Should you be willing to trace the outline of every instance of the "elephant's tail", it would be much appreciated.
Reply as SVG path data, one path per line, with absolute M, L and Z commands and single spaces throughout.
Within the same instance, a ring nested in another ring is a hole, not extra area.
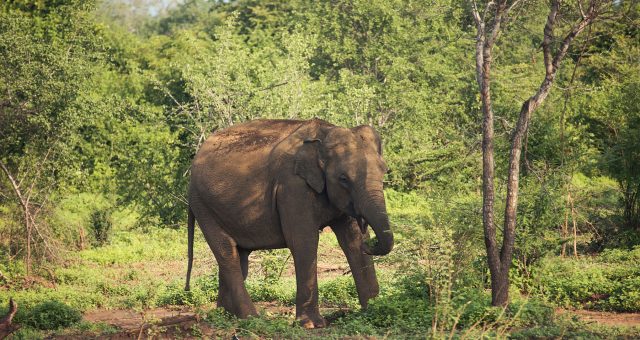
M 190 291 L 190 278 L 192 269 L 193 259 L 194 232 L 195 226 L 195 218 L 193 212 L 189 206 L 188 213 L 188 263 L 186 280 L 185 291 Z

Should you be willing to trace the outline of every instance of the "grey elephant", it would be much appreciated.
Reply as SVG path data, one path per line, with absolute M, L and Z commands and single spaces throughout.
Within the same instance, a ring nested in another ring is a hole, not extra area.
M 188 263 L 186 287 L 188 291 L 193 258 L 194 225 L 197 221 L 219 265 L 219 291 L 216 305 L 241 318 L 258 315 L 244 284 L 248 271 L 248 256 L 252 250 L 290 248 L 294 262 L 297 283 L 296 304 L 296 318 L 304 328 L 324 327 L 326 323 L 318 309 L 317 254 L 320 228 L 330 226 L 346 256 L 354 279 L 360 303 L 365 309 L 370 298 L 377 296 L 379 288 L 371 255 L 386 255 L 393 249 L 394 239 L 390 227 L 383 192 L 383 178 L 387 168 L 382 158 L 381 140 L 377 132 L 369 126 L 360 126 L 350 129 L 336 126 L 319 119 L 305 120 L 256 120 L 236 125 L 212 134 L 198 151 L 192 163 L 188 199 L 189 203 L 188 224 Z M 376 239 L 369 243 L 368 224 L 375 231 Z

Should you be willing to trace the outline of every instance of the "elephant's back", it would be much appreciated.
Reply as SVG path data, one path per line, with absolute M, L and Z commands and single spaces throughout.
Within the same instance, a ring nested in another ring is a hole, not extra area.
M 194 158 L 191 169 L 190 194 L 190 202 L 196 197 L 207 205 L 229 229 L 229 233 L 234 235 L 239 244 L 244 244 L 248 247 L 260 241 L 244 239 L 251 235 L 250 230 L 257 225 L 269 225 L 273 218 L 271 210 L 271 191 L 272 181 L 269 161 L 272 150 L 301 126 L 306 121 L 284 120 L 255 120 L 218 131 L 210 136 L 201 147 Z M 280 242 L 279 238 L 270 243 Z M 234 218 L 226 219 L 230 215 Z
M 259 166 L 259 161 L 263 157 L 267 157 L 275 145 L 285 138 L 302 125 L 305 121 L 293 120 L 272 120 L 260 119 L 238 124 L 216 132 L 209 137 L 201 147 L 194 159 L 192 166 L 196 168 L 202 165 L 209 167 L 216 163 L 226 163 L 233 161 L 231 165 L 239 168 Z

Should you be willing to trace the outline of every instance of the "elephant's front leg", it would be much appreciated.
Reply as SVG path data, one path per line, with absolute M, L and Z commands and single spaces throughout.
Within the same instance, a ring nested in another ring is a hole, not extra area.
M 379 292 L 379 288 L 372 256 L 363 253 L 362 248 L 363 241 L 368 239 L 369 235 L 368 230 L 364 235 L 354 219 L 346 216 L 339 220 L 332 222 L 331 225 L 333 231 L 336 236 L 340 246 L 343 250 L 347 258 L 355 283 L 360 304 L 365 309 L 368 305 L 368 300 L 377 296 Z
M 324 318 L 320 315 L 318 303 L 317 263 L 318 235 L 318 229 L 302 238 L 296 238 L 289 247 L 293 256 L 296 275 L 297 288 L 296 297 L 296 319 L 299 320 L 301 325 L 306 328 L 319 328 L 327 326 Z
M 296 300 L 296 318 L 304 328 L 318 328 L 326 326 L 326 322 L 320 314 L 318 304 L 317 259 L 317 254 L 319 238 L 318 224 L 313 215 L 312 197 L 307 197 L 306 188 L 303 193 L 292 191 L 287 191 L 280 187 L 278 202 L 278 206 L 282 230 L 285 241 L 292 254 L 295 268 L 297 285 Z

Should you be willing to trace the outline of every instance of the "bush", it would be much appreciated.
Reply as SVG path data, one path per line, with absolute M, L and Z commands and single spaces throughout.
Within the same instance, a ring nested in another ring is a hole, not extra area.
M 205 319 L 214 326 L 219 329 L 228 329 L 233 328 L 237 319 L 232 315 L 227 312 L 222 308 L 214 308 L 207 312 Z
M 309 333 L 301 328 L 296 322 L 290 318 L 279 316 L 274 316 L 264 313 L 257 317 L 250 317 L 246 319 L 238 319 L 221 308 L 214 308 L 207 312 L 205 319 L 207 322 L 214 326 L 217 331 L 216 335 L 221 338 L 236 338 L 236 333 L 243 338 L 280 338 L 284 339 L 310 337 Z
M 37 305 L 29 311 L 26 312 L 25 319 L 21 322 L 24 324 L 40 330 L 54 330 L 68 327 L 80 321 L 83 315 L 77 310 L 61 302 L 53 300 L 50 300 Z
M 268 283 L 274 283 L 278 281 L 281 277 L 283 272 L 286 268 L 287 264 L 291 258 L 290 253 L 288 249 L 274 249 L 260 252 L 260 271 L 263 277 L 263 280 Z
M 30 328 L 24 327 L 26 328 L 22 328 L 18 329 L 15 333 L 12 333 L 12 335 L 11 339 L 14 340 L 26 340 L 43 339 L 44 337 L 41 331 L 36 330 L 32 328 Z
M 348 276 L 341 276 L 329 281 L 319 283 L 319 299 L 321 304 L 336 307 L 343 307 L 356 308 L 359 304 L 357 293 L 354 280 L 350 275 Z
M 184 290 L 183 282 L 175 283 L 166 287 L 158 297 L 157 302 L 158 305 L 179 305 L 198 306 L 215 301 L 217 296 L 219 287 L 218 276 L 217 274 L 210 275 L 197 278 L 189 291 Z
M 248 291 L 253 301 L 277 301 L 287 305 L 294 305 L 296 292 L 295 290 L 296 284 L 289 279 L 282 279 L 277 282 L 272 283 L 258 279 L 252 278 L 246 281 Z
M 90 216 L 90 225 L 92 229 L 94 238 L 94 246 L 101 246 L 107 243 L 109 239 L 110 233 L 112 227 L 111 210 L 108 208 L 101 208 L 93 211 Z
M 640 246 L 630 251 L 622 250 L 610 250 L 603 252 L 601 256 L 592 258 L 567 259 L 555 258 L 546 258 L 534 272 L 534 293 L 543 296 L 550 301 L 559 305 L 569 307 L 628 312 L 640 311 L 640 269 L 637 265 L 640 258 Z
M 298 323 L 284 317 L 265 317 L 264 315 L 259 317 L 251 317 L 242 320 L 238 320 L 237 328 L 239 329 L 239 335 L 246 337 L 255 337 L 253 336 L 272 338 L 299 338 L 308 336 L 302 328 L 298 326 Z
M 198 289 L 193 289 L 189 291 L 185 291 L 183 286 L 178 285 L 170 285 L 158 298 L 158 305 L 179 305 L 198 306 L 209 302 L 206 295 L 202 291 Z

